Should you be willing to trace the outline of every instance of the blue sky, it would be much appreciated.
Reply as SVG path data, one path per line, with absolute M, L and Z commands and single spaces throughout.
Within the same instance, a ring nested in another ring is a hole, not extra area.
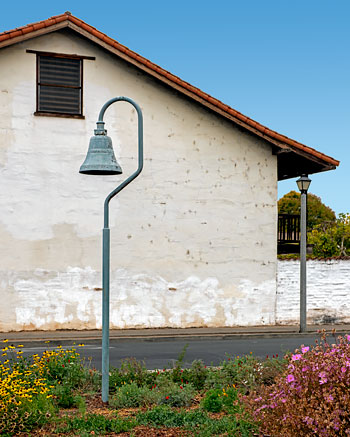
M 128 47 L 264 125 L 316 149 L 341 161 L 339 168 L 333 171 L 311 176 L 312 182 L 310 191 L 318 196 L 337 213 L 350 211 L 350 197 L 346 195 L 350 170 L 349 126 L 350 122 L 350 0 L 259 0 L 175 1 L 107 1 L 101 2 L 64 0 L 28 1 L 17 0 L 12 2 L 4 1 L 1 6 L 0 31 L 8 30 L 62 13 L 67 10 Z M 297 186 L 294 180 L 279 182 L 279 197 Z

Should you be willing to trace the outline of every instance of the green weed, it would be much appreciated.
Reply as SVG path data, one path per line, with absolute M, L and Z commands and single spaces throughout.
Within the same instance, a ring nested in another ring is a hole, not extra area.
M 57 427 L 56 432 L 59 433 L 69 433 L 77 431 L 93 432 L 98 435 L 101 435 L 112 432 L 116 433 L 127 432 L 136 426 L 136 422 L 133 420 L 117 418 L 108 418 L 102 415 L 94 414 L 89 414 L 84 417 L 71 417 L 65 418 L 64 422 L 65 423 Z

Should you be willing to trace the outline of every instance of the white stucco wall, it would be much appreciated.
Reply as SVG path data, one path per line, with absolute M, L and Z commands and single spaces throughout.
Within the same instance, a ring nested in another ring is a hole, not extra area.
M 125 95 L 140 103 L 144 116 L 145 166 L 141 176 L 111 202 L 111 327 L 222 326 L 270 324 L 275 323 L 276 279 L 277 161 L 268 144 L 175 92 L 89 42 L 67 31 L 60 31 L 0 50 L 0 264 L 0 294 L 5 305 L 0 305 L 0 331 L 31 329 L 90 329 L 101 327 L 101 233 L 104 198 L 123 178 L 82 176 L 77 172 L 84 159 L 100 108 L 111 97 Z M 36 74 L 35 55 L 26 53 L 26 49 L 94 56 L 96 61 L 84 60 L 84 120 L 35 116 Z M 135 111 L 126 103 L 118 103 L 109 108 L 105 117 L 108 134 L 112 137 L 116 156 L 127 177 L 136 168 L 137 128 Z
M 309 260 L 307 263 L 307 322 L 310 324 L 331 324 L 350 323 L 350 261 L 346 260 L 337 260 L 323 261 Z M 278 261 L 278 280 L 276 314 L 276 323 L 281 324 L 299 324 L 300 274 L 300 266 L 299 261 L 291 261 Z

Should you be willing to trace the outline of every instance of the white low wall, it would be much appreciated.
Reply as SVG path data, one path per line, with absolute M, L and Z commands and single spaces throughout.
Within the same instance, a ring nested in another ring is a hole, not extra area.
M 335 260 L 323 261 L 309 260 L 307 263 L 307 322 L 311 324 L 344 323 L 350 323 L 350 260 Z M 289 260 L 284 261 L 278 261 L 278 278 L 276 312 L 276 324 L 299 324 L 300 268 L 299 261 Z

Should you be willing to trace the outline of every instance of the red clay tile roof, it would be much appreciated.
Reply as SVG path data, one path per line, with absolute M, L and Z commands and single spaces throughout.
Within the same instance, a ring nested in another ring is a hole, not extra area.
M 0 47 L 13 44 L 23 39 L 23 36 L 47 28 L 48 33 L 52 26 L 65 22 L 72 23 L 95 37 L 110 46 L 125 54 L 129 59 L 137 62 L 167 80 L 167 83 L 183 90 L 187 95 L 208 105 L 212 110 L 217 111 L 221 114 L 242 125 L 276 145 L 282 148 L 290 148 L 296 152 L 300 151 L 305 155 L 316 158 L 323 162 L 331 168 L 339 165 L 339 161 L 324 154 L 310 147 L 304 145 L 264 126 L 239 112 L 215 98 L 186 82 L 143 57 L 89 25 L 69 12 L 65 13 L 45 20 L 8 31 L 0 33 Z

